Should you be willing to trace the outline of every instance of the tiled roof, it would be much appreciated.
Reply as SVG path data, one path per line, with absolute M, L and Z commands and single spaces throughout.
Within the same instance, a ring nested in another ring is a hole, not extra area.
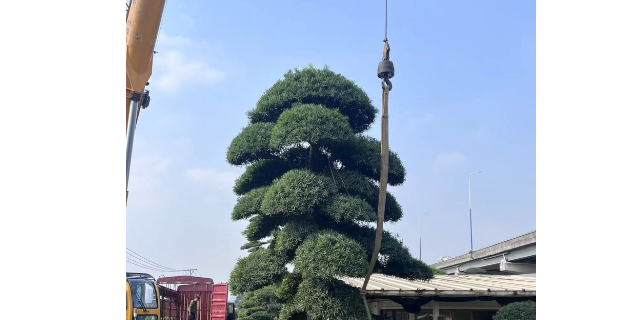
M 412 295 L 427 296 L 431 295 L 444 296 L 472 296 L 485 295 L 512 296 L 522 295 L 529 296 L 535 296 L 536 286 L 536 278 L 523 276 L 507 275 L 438 275 L 429 281 L 413 280 L 408 280 L 396 277 L 379 274 L 373 274 L 371 277 L 367 286 L 367 294 L 402 295 Z M 356 288 L 362 288 L 364 278 L 341 278 L 342 281 Z

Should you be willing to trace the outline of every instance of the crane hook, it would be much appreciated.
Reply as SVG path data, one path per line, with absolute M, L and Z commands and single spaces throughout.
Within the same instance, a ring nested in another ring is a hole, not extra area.
M 384 46 L 382 60 L 379 64 L 377 72 L 378 77 L 383 80 L 382 83 L 382 88 L 384 89 L 386 84 L 389 88 L 389 92 L 393 88 L 390 80 L 394 75 L 395 72 L 393 63 L 390 59 L 390 47 L 387 39 L 385 37 L 384 41 L 385 45 Z
M 382 89 L 384 90 L 385 88 L 385 84 L 389 89 L 387 90 L 391 91 L 392 89 L 392 84 L 388 77 L 385 76 L 381 84 L 382 84 Z

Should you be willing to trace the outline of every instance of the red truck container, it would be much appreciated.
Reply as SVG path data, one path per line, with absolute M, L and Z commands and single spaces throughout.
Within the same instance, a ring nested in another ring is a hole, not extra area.
M 162 277 L 157 280 L 161 298 L 161 320 L 188 320 L 187 308 L 190 301 L 194 299 L 197 294 L 201 297 L 196 316 L 196 320 L 236 320 L 235 307 L 233 303 L 229 303 L 228 298 L 228 285 L 225 283 L 214 283 L 212 279 L 199 277 L 185 276 L 179 276 L 175 277 Z
M 228 306 L 227 308 L 228 300 L 228 285 L 224 283 L 214 284 L 213 287 L 211 301 L 211 320 L 227 320 L 227 314 Z

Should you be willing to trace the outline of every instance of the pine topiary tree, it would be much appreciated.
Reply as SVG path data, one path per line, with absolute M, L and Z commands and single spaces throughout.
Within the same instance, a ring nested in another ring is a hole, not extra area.
M 366 319 L 365 309 L 358 290 L 336 279 L 344 276 L 365 277 L 374 246 L 375 230 L 370 223 L 376 221 L 379 188 L 377 184 L 380 173 L 380 141 L 362 134 L 374 123 L 377 112 L 368 96 L 350 80 L 325 68 L 307 68 L 290 71 L 261 97 L 255 109 L 248 113 L 250 122 L 230 144 L 226 160 L 234 165 L 247 167 L 234 186 L 234 192 L 240 197 L 232 213 L 232 220 L 249 219 L 249 225 L 243 233 L 249 242 L 241 248 L 251 251 L 248 256 L 239 260 L 230 277 L 230 289 L 235 294 L 248 292 L 272 285 L 278 286 L 276 293 L 285 302 L 279 319 Z M 430 279 L 434 275 L 429 267 L 411 256 L 407 248 L 395 237 L 386 231 L 375 272 L 412 279 Z M 405 180 L 405 170 L 398 155 L 390 152 L 388 185 L 401 185 Z M 391 194 L 387 194 L 385 222 L 396 222 L 402 218 L 402 208 Z M 287 272 L 287 264 L 293 265 L 293 272 Z

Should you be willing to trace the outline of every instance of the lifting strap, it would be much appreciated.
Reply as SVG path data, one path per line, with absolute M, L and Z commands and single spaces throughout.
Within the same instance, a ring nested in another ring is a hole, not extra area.
M 375 267 L 381 247 L 383 232 L 384 217 L 386 200 L 389 165 L 389 146 L 388 113 L 388 97 L 392 87 L 390 79 L 394 76 L 394 66 L 390 59 L 390 49 L 387 37 L 387 12 L 386 5 L 387 1 L 385 1 L 385 33 L 383 54 L 382 61 L 379 63 L 377 75 L 382 81 L 382 106 L 381 129 L 381 156 L 380 185 L 378 206 L 377 225 L 374 248 L 367 274 L 364 279 L 363 285 L 361 289 L 362 298 L 367 312 L 368 319 L 371 320 L 371 314 L 366 299 L 366 288 Z

